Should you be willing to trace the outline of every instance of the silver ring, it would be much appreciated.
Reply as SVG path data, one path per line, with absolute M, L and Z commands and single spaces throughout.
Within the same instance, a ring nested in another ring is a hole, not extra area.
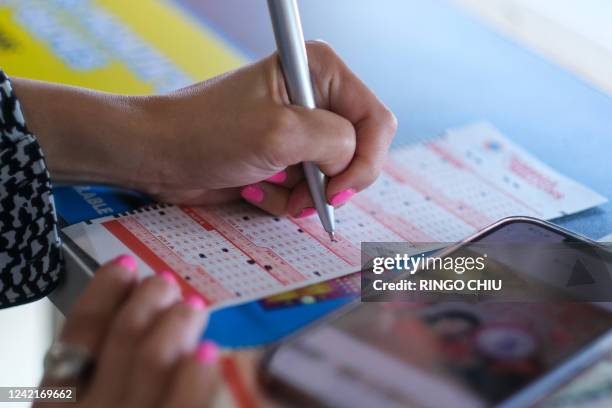
M 44 377 L 50 380 L 59 382 L 70 381 L 79 381 L 87 379 L 92 370 L 93 364 L 93 359 L 91 353 L 83 346 L 68 344 L 61 342 L 55 342 L 49 349 L 46 354 L 44 360 Z

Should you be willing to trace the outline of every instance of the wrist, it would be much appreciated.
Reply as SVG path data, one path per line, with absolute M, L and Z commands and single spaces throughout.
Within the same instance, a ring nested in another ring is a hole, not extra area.
M 127 181 L 129 187 L 152 195 L 156 195 L 174 181 L 183 177 L 173 173 L 175 166 L 170 165 L 175 161 L 173 147 L 180 142 L 176 138 L 178 126 L 173 120 L 173 110 L 174 106 L 171 96 L 165 95 L 155 95 L 153 96 L 139 96 L 129 97 L 129 104 L 131 108 L 133 118 L 137 118 L 130 126 L 129 133 L 133 134 L 133 139 L 139 146 L 135 149 L 139 164 L 133 168 L 134 177 Z
M 111 184 L 131 187 L 142 180 L 142 169 L 146 156 L 148 119 L 145 112 L 140 108 L 139 98 L 108 94 L 59 85 L 21 79 L 13 79 L 15 91 L 19 99 L 28 128 L 37 138 L 42 149 L 53 180 Z

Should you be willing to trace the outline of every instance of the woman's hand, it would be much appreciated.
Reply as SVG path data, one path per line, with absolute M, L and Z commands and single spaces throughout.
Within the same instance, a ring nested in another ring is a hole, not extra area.
M 182 299 L 179 287 L 170 274 L 146 278 L 139 284 L 135 261 L 130 256 L 121 256 L 98 270 L 67 318 L 60 340 L 66 344 L 83 346 L 94 356 L 94 369 L 87 381 L 68 384 L 54 382 L 45 377 L 41 386 L 50 387 L 76 387 L 76 403 L 38 403 L 35 407 L 75 408 L 106 407 L 147 408 L 204 407 L 209 405 L 214 395 L 216 380 L 215 364 L 218 356 L 218 350 L 214 344 L 209 342 L 198 344 L 207 320 L 207 315 L 202 300 L 198 298 Z
M 271 213 L 297 216 L 312 213 L 313 204 L 299 163 L 313 160 L 330 179 L 327 191 L 328 202 L 339 205 L 353 194 L 370 185 L 377 177 L 396 129 L 395 117 L 348 68 L 326 43 L 312 42 L 307 45 L 311 73 L 318 109 L 312 110 L 290 105 L 277 55 L 273 55 L 257 63 L 203 83 L 197 84 L 169 95 L 147 100 L 154 117 L 164 117 L 164 124 L 155 137 L 160 138 L 163 152 L 158 169 L 157 181 L 150 185 L 151 191 L 166 201 L 175 202 L 204 203 L 235 197 L 240 191 L 245 199 Z
M 27 123 L 39 138 L 53 177 L 108 182 L 144 191 L 165 202 L 195 204 L 207 204 L 243 198 L 271 213 L 304 216 L 315 212 L 299 163 L 306 161 L 314 161 L 330 179 L 326 194 L 330 203 L 338 207 L 354 194 L 370 185 L 378 176 L 396 129 L 395 117 L 339 58 L 329 46 L 321 42 L 311 42 L 306 45 L 318 109 L 312 110 L 290 105 L 278 59 L 275 54 L 254 64 L 167 95 L 148 97 L 124 97 L 43 84 L 25 80 L 14 80 L 17 96 L 22 99 Z M 39 106 L 45 102 L 45 111 L 41 114 Z

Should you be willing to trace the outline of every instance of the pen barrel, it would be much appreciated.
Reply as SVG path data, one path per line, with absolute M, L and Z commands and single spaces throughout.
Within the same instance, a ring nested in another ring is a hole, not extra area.
M 327 204 L 325 192 L 327 184 L 326 177 L 314 163 L 310 162 L 304 162 L 303 167 L 308 186 L 309 186 L 309 191 L 315 191 L 323 186 L 322 194 L 311 194 L 313 202 L 325 231 L 331 234 L 335 229 L 335 222 L 333 206 Z
M 285 79 L 285 83 L 290 99 L 293 104 L 312 109 L 316 108 L 304 38 L 296 0 L 268 0 L 268 4 L 281 65 Z
M 274 31 L 279 56 L 287 90 L 292 104 L 311 109 L 316 108 L 301 22 L 296 0 L 268 0 L 268 6 Z M 327 178 L 313 162 L 304 162 L 303 166 L 305 175 L 314 204 L 323 226 L 328 233 L 333 232 L 335 227 L 333 209 L 327 202 L 325 193 L 327 184 Z

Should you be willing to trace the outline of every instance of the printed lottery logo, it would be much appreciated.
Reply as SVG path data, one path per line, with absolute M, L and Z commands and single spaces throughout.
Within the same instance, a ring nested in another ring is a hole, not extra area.
M 502 145 L 498 142 L 496 141 L 490 140 L 485 142 L 485 149 L 492 151 L 499 151 L 502 149 Z

